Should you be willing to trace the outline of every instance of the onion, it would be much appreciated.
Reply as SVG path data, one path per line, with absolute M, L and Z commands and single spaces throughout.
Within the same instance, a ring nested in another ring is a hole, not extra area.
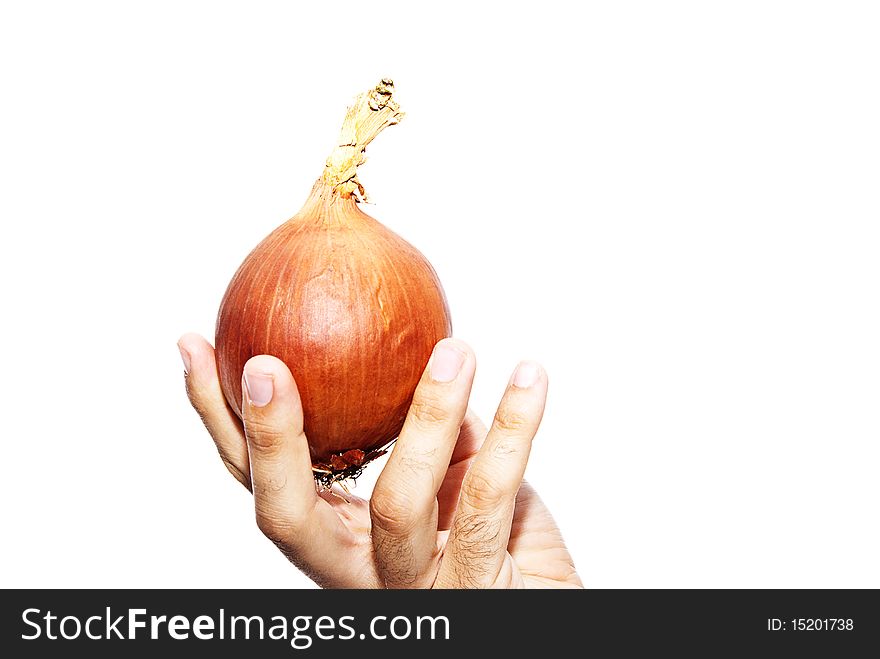
M 452 333 L 447 300 L 433 267 L 417 249 L 358 208 L 358 202 L 367 196 L 356 175 L 367 145 L 387 126 L 397 123 L 404 115 L 392 98 L 393 82 L 384 78 L 374 89 L 358 96 L 346 115 L 340 139 L 302 209 L 263 240 L 245 259 L 228 286 L 219 310 L 216 329 L 216 353 L 221 385 L 227 401 L 240 418 L 242 395 L 241 380 L 244 363 L 254 355 L 271 354 L 285 362 L 296 380 L 302 401 L 305 428 L 316 478 L 325 484 L 360 474 L 360 469 L 398 436 L 417 384 L 436 342 Z

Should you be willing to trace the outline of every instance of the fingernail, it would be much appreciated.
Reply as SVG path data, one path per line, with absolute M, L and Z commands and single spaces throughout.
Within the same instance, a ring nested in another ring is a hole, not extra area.
M 448 342 L 442 341 L 436 345 L 430 361 L 430 376 L 434 381 L 443 383 L 450 382 L 455 379 L 462 367 L 465 359 L 465 354 Z
M 512 384 L 519 388 L 528 388 L 534 385 L 538 380 L 540 373 L 540 368 L 535 362 L 523 361 L 517 367 L 512 378 Z
M 182 360 L 184 365 L 185 373 L 188 374 L 191 369 L 191 357 L 189 353 L 185 349 L 180 346 L 178 346 Z
M 249 373 L 245 372 L 244 375 L 247 397 L 251 405 L 258 407 L 262 407 L 268 404 L 272 399 L 274 387 L 272 376 L 261 373 Z

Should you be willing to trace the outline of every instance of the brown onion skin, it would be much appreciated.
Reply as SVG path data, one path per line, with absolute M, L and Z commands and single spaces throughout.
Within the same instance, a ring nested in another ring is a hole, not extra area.
M 241 417 L 243 366 L 253 355 L 275 355 L 289 367 L 298 386 L 304 413 L 304 426 L 314 464 L 327 464 L 331 455 L 355 448 L 368 452 L 383 447 L 399 435 L 415 389 L 436 342 L 451 335 L 451 319 L 445 294 L 433 267 L 417 249 L 360 209 L 355 199 L 318 180 L 302 210 L 263 240 L 246 258 L 231 281 L 219 309 L 216 330 L 216 354 L 221 386 L 231 408 Z

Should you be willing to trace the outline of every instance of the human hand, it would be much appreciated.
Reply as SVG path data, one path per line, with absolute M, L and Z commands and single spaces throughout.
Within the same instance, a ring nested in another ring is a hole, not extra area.
M 187 394 L 214 440 L 222 460 L 233 476 L 254 494 L 257 525 L 298 568 L 322 587 L 351 588 L 464 588 L 583 587 L 561 535 L 547 508 L 523 478 L 531 444 L 543 414 L 548 379 L 540 365 L 523 361 L 512 376 L 489 431 L 467 407 L 475 369 L 474 353 L 462 342 L 448 338 L 438 343 L 418 386 L 402 430 L 369 500 L 316 490 L 297 387 L 286 364 L 265 354 L 248 360 L 243 373 L 243 424 L 228 406 L 220 388 L 213 348 L 200 335 L 186 334 L 178 341 L 185 365 Z

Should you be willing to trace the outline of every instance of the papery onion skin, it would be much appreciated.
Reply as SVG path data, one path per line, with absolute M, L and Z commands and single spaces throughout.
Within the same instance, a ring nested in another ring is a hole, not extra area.
M 353 190 L 362 187 L 353 177 L 354 187 L 329 184 L 327 175 L 316 183 L 302 211 L 271 233 L 247 256 L 228 286 L 217 317 L 216 354 L 222 390 L 231 408 L 241 417 L 243 366 L 252 356 L 266 354 L 277 356 L 290 368 L 299 389 L 304 415 L 304 427 L 314 465 L 327 469 L 332 458 L 354 448 L 368 453 L 385 446 L 399 435 L 415 389 L 436 342 L 451 335 L 451 319 L 445 294 L 433 267 L 417 249 L 359 208 Z

